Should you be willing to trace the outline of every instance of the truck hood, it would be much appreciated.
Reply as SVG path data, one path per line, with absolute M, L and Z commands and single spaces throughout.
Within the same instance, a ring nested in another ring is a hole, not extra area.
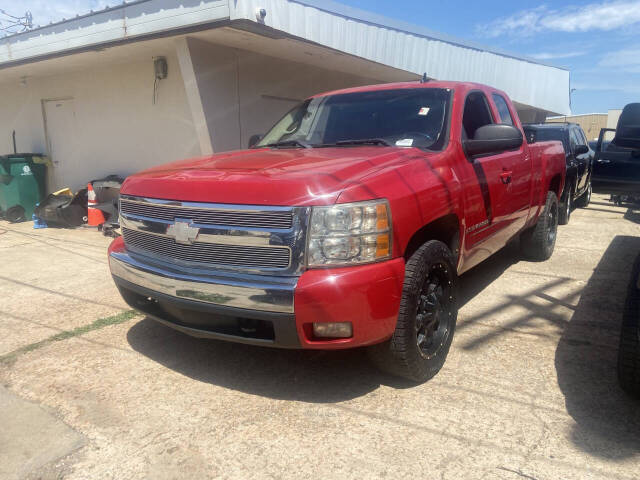
M 286 206 L 329 205 L 335 203 L 341 192 L 348 186 L 356 184 L 365 177 L 396 162 L 402 162 L 416 155 L 417 151 L 412 148 L 366 146 L 360 147 L 297 149 L 261 149 L 232 152 L 177 162 L 153 168 L 128 177 L 121 190 L 122 194 L 181 201 L 237 204 Z

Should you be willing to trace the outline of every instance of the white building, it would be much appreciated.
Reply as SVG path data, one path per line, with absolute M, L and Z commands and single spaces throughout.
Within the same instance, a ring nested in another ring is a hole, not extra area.
M 430 78 L 481 82 L 504 90 L 512 97 L 524 121 L 543 121 L 548 114 L 569 114 L 569 71 L 471 44 L 329 1 L 304 0 L 138 0 L 0 39 L 0 154 L 13 152 L 12 134 L 15 130 L 18 151 L 48 153 L 55 164 L 49 186 L 78 188 L 91 179 L 113 173 L 128 174 L 159 163 L 245 147 L 251 134 L 262 133 L 292 106 L 313 93 L 350 86 L 417 79 L 425 72 Z M 168 66 L 166 78 L 155 81 L 154 59 L 164 57 Z

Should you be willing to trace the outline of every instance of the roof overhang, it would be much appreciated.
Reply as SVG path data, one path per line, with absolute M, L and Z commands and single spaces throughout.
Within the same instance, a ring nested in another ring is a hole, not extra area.
M 425 71 L 430 78 L 484 83 L 505 91 L 518 103 L 557 114 L 569 113 L 569 74 L 567 70 L 461 41 L 423 29 L 327 1 L 304 0 L 204 0 L 139 0 L 0 39 L 0 81 L 3 75 L 2 70 L 54 58 L 93 51 L 139 41 L 215 30 L 221 27 L 231 27 L 265 39 L 265 43 L 272 43 L 274 55 L 282 56 L 283 46 L 276 47 L 277 42 L 305 42 L 312 48 L 332 52 L 334 56 L 343 56 L 346 63 L 357 59 L 383 67 L 379 69 L 400 72 L 417 77 Z M 266 5 L 266 15 L 263 19 L 258 13 Z M 396 75 L 389 75 L 389 80 L 395 80 Z

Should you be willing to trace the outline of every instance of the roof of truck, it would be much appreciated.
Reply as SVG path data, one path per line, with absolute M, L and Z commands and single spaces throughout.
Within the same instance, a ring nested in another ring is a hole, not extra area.
M 475 89 L 492 91 L 506 95 L 501 91 L 495 88 L 482 84 L 470 82 L 446 81 L 430 80 L 426 82 L 415 81 L 390 83 L 379 84 L 348 88 L 325 92 L 315 95 L 311 98 L 334 95 L 363 92 L 390 90 L 418 88 L 435 88 L 448 89 L 463 88 L 467 90 Z

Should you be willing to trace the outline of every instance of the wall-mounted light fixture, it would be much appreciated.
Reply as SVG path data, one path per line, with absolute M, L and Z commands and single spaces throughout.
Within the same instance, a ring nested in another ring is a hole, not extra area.
M 264 23 L 265 19 L 266 15 L 267 17 L 267 12 L 265 8 L 256 8 L 256 13 L 255 11 L 256 16 L 256 20 L 261 23 Z
M 166 57 L 160 56 L 158 57 L 154 57 L 154 75 L 153 96 L 152 103 L 155 104 L 157 96 L 157 89 L 158 81 L 161 80 L 166 79 L 168 75 L 168 66 L 167 62 Z

